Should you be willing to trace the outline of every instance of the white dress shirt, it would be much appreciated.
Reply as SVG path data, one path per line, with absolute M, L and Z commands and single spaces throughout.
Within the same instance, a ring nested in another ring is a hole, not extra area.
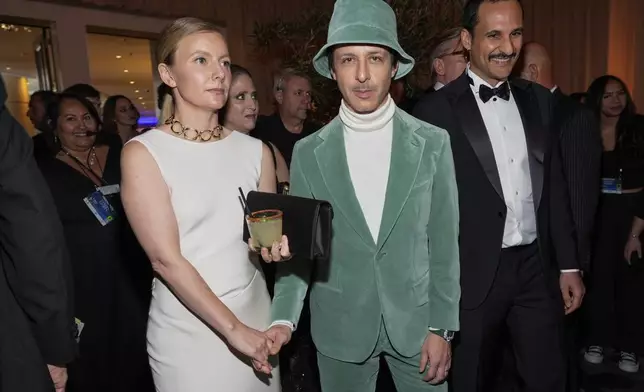
M 440 82 L 436 82 L 434 85 L 434 90 L 437 91 L 444 87 L 446 85 Z
M 491 86 L 468 68 L 467 72 L 473 82 L 472 89 L 491 142 L 507 209 L 502 246 L 504 248 L 529 244 L 535 241 L 537 237 L 536 217 L 529 164 L 527 143 L 521 116 L 512 92 L 508 101 L 495 97 L 484 103 L 479 94 L 479 86 L 485 85 L 491 88 L 497 88 L 501 83 L 496 86 Z

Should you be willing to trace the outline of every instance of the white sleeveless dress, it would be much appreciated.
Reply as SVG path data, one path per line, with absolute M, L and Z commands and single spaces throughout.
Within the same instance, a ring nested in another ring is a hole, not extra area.
M 208 143 L 191 142 L 154 129 L 131 140 L 143 144 L 155 159 L 169 190 L 179 229 L 181 252 L 193 265 L 220 300 L 245 324 L 262 332 L 270 325 L 270 300 L 260 266 L 251 258 L 243 238 L 244 212 L 239 200 L 238 186 L 246 193 L 257 189 L 261 170 L 262 142 L 241 133 L 234 132 L 221 141 Z M 280 390 L 279 373 L 276 366 L 271 377 L 255 373 L 248 359 L 234 354 L 223 339 L 186 308 L 162 281 L 154 279 L 147 334 L 149 359 L 157 392 L 275 392 Z

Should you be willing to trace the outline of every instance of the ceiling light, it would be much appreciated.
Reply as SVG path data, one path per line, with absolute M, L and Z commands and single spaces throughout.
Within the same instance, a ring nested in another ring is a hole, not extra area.
M 120 55 L 116 55 L 117 60 L 118 59 L 121 59 L 123 57 Z
M 6 67 L 6 70 L 9 71 L 11 70 L 11 67 Z
M 131 81 L 128 83 L 132 84 L 135 84 L 135 81 Z
M 138 97 L 139 100 L 142 100 L 144 98 L 142 97 Z
M 133 92 L 138 93 L 139 93 L 139 90 L 136 90 Z
M 124 68 L 124 72 L 127 73 L 130 71 L 126 69 L 125 70 Z
M 0 25 L 0 30 L 5 31 L 19 31 L 19 29 L 17 26 L 9 24 L 5 24 L 3 23 L 1 24 Z

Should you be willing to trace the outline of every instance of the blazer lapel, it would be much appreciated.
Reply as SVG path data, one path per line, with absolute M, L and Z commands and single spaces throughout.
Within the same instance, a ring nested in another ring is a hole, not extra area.
M 500 178 L 491 142 L 489 136 L 474 95 L 469 86 L 469 76 L 465 72 L 460 78 L 452 83 L 459 83 L 459 90 L 460 94 L 455 97 L 453 104 L 460 122 L 463 132 L 469 141 L 489 181 L 492 185 L 500 198 L 504 199 Z
M 413 187 L 420 168 L 424 146 L 424 139 L 415 136 L 415 132 L 418 128 L 410 125 L 403 120 L 397 111 L 393 119 L 393 132 L 390 168 L 386 195 L 377 244 L 378 251 L 384 245 L 401 213 Z
M 336 117 L 319 136 L 325 140 L 314 150 L 315 156 L 324 182 L 332 198 L 332 207 L 343 214 L 347 221 L 364 242 L 371 247 L 376 246 L 365 219 L 360 205 L 357 199 L 350 175 L 347 160 L 342 126 L 340 120 Z
M 522 121 L 526 138 L 528 153 L 530 173 L 535 211 L 539 209 L 543 187 L 543 169 L 545 150 L 545 139 L 546 132 L 543 128 L 541 120 L 540 107 L 530 90 L 530 85 L 518 86 L 514 83 L 511 83 L 511 87 Z

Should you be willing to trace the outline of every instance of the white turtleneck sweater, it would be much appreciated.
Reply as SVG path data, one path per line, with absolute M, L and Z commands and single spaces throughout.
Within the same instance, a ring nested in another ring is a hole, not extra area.
M 380 228 L 389 176 L 391 156 L 393 129 L 393 118 L 396 106 L 389 95 L 386 102 L 374 112 L 366 114 L 359 114 L 350 109 L 343 100 L 340 107 L 339 115 L 343 124 L 346 156 L 350 175 L 356 196 L 374 241 L 377 242 Z

